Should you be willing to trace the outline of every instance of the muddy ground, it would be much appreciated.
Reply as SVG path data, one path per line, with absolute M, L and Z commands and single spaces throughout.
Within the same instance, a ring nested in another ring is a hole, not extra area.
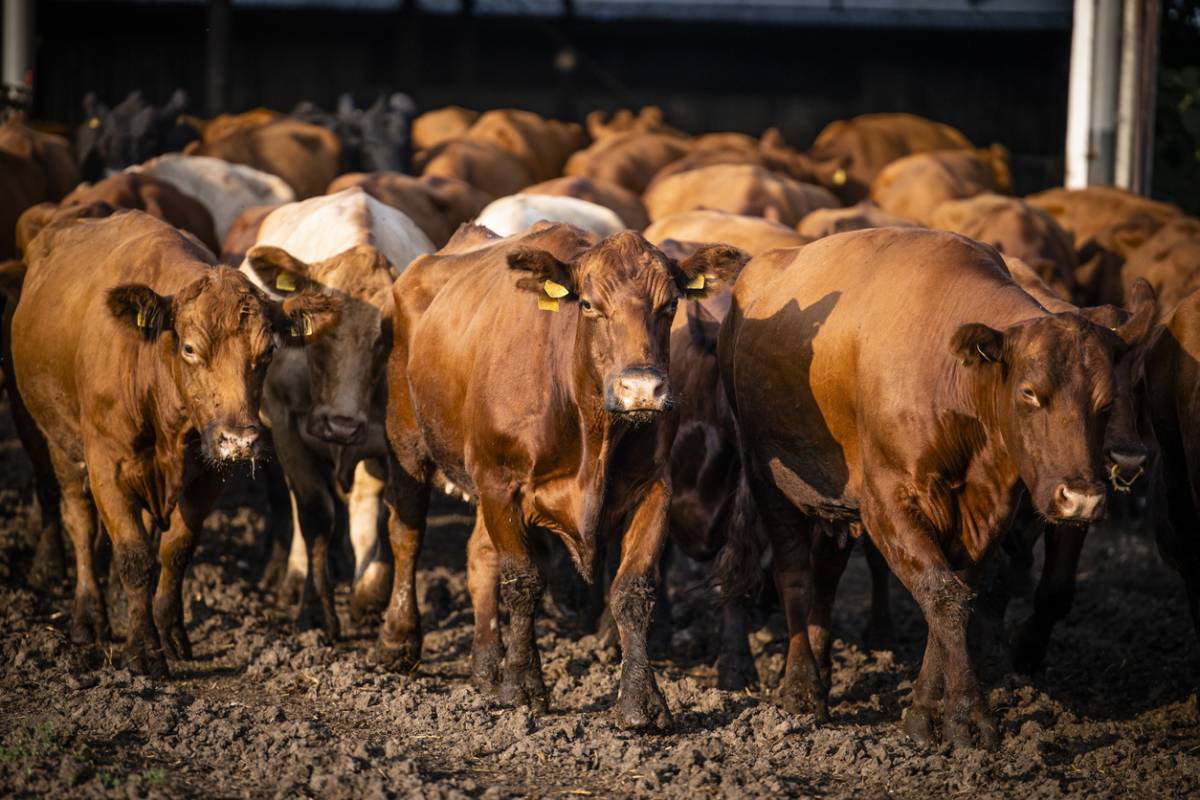
M 1003 741 L 997 753 L 916 748 L 899 731 L 900 712 L 919 662 L 925 627 L 909 597 L 894 585 L 897 634 L 893 650 L 869 654 L 860 640 L 868 598 L 866 561 L 856 552 L 840 590 L 831 724 L 815 729 L 810 718 L 788 716 L 766 700 L 783 664 L 783 624 L 776 613 L 752 644 L 767 689 L 761 694 L 718 692 L 712 667 L 717 619 L 699 567 L 680 560 L 672 572 L 676 631 L 671 659 L 658 662 L 659 681 L 676 718 L 675 735 L 636 735 L 617 730 L 606 711 L 615 697 L 618 663 L 597 651 L 595 637 L 573 634 L 574 622 L 550 603 L 537 628 L 553 710 L 546 717 L 498 707 L 467 684 L 471 623 L 464 573 L 464 545 L 471 521 L 468 507 L 442 504 L 430 526 L 419 578 L 426 634 L 423 664 L 409 677 L 377 671 L 369 661 L 374 632 L 351 626 L 344 589 L 338 596 L 347 639 L 326 647 L 315 632 L 297 636 L 276 596 L 256 588 L 255 540 L 264 526 L 249 489 L 212 516 L 186 583 L 186 616 L 196 659 L 172 664 L 173 678 L 157 683 L 103 663 L 89 668 L 67 639 L 68 586 L 56 597 L 33 592 L 23 579 L 33 551 L 28 469 L 0 406 L 0 794 L 17 796 L 420 797 L 582 796 L 1063 797 L 1182 797 L 1200 792 L 1200 727 L 1196 715 L 1197 649 L 1178 578 L 1159 561 L 1151 540 L 1135 531 L 1097 530 L 1087 544 L 1074 610 L 1056 632 L 1044 673 L 1032 679 L 1007 674 L 991 682 L 990 701 L 1002 721 Z M 1028 599 L 1010 607 L 1009 624 L 1028 613 Z

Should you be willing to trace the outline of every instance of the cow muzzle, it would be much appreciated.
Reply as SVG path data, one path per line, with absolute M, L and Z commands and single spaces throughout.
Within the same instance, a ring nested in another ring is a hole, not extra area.
M 332 444 L 341 445 L 357 445 L 365 441 L 367 432 L 367 419 L 363 417 L 340 414 L 331 409 L 318 407 L 308 416 L 307 429 L 310 435 Z
M 1059 484 L 1053 493 L 1052 517 L 1058 521 L 1077 522 L 1090 522 L 1100 519 L 1105 512 L 1106 491 L 1102 484 L 1091 482 L 1072 482 Z
M 1129 492 L 1134 483 L 1144 474 L 1147 455 L 1143 448 L 1121 448 L 1113 447 L 1108 452 L 1109 465 L 1108 470 L 1109 481 L 1115 490 L 1119 492 Z
M 654 368 L 633 368 L 624 370 L 610 382 L 606 392 L 605 407 L 608 412 L 639 422 L 649 421 L 671 406 L 670 389 L 666 374 L 661 370 Z
M 207 439 L 208 456 L 213 460 L 227 462 L 243 460 L 255 460 L 261 447 L 260 428 L 256 425 L 218 425 L 213 428 Z

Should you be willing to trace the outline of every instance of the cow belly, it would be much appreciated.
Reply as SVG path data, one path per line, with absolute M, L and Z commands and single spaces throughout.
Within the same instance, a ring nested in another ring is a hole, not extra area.
M 765 473 L 777 489 L 793 504 L 807 514 L 833 520 L 857 520 L 859 515 L 859 501 L 850 491 L 848 466 L 839 458 L 830 459 L 827 455 L 782 454 L 768 455 L 765 465 Z

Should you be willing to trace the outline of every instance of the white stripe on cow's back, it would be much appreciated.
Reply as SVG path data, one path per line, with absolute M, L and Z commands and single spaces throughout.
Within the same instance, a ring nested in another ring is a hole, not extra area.
M 605 206 L 569 196 L 529 194 L 516 194 L 497 199 L 488 205 L 475 220 L 475 224 L 489 228 L 501 236 L 507 236 L 522 232 L 542 220 L 567 223 L 594 233 L 603 238 L 628 227 L 615 212 Z

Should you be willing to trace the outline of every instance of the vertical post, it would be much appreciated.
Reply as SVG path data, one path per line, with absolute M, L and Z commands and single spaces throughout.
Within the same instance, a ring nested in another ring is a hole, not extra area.
M 208 0 L 207 9 L 206 84 L 206 111 L 211 117 L 227 111 L 229 102 L 229 71 L 231 28 L 231 0 Z
M 1159 0 L 1125 0 L 1122 38 L 1119 110 L 1117 124 L 1116 161 L 1114 183 L 1136 193 L 1147 193 L 1150 186 L 1150 173 L 1152 161 L 1157 70 Z
M 1090 146 L 1089 142 L 1092 98 L 1092 46 L 1095 24 L 1095 0 L 1075 0 L 1071 47 L 1066 148 L 1066 167 L 1065 184 L 1067 188 L 1078 189 L 1088 185 L 1089 179 Z
M 28 110 L 32 101 L 33 77 L 33 30 L 34 0 L 4 0 L 3 11 L 3 68 L 2 73 L 4 105 Z
M 1114 161 L 1116 137 L 1122 19 L 1122 0 L 1096 0 L 1095 24 L 1092 47 L 1092 102 L 1089 139 L 1089 158 L 1088 183 L 1093 184 L 1112 184 L 1114 180 Z

